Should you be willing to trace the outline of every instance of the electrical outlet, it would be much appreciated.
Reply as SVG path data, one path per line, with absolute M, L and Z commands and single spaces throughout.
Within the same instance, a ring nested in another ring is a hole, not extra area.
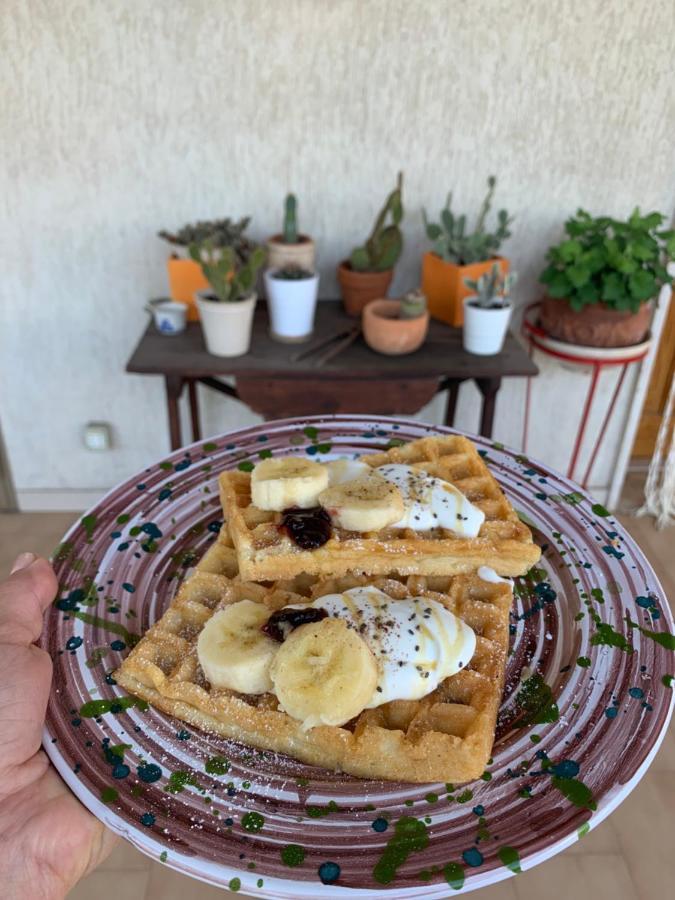
M 87 449 L 95 451 L 102 451 L 109 450 L 112 445 L 112 436 L 111 427 L 108 423 L 102 422 L 90 422 L 85 425 L 83 435 L 84 444 Z

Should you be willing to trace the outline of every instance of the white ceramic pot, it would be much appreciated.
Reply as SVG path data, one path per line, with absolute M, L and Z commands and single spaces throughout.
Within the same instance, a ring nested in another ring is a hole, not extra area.
M 249 351 L 253 317 L 257 296 L 253 291 L 245 300 L 233 302 L 221 302 L 205 299 L 214 293 L 210 290 L 196 292 L 195 297 L 199 312 L 206 345 L 208 352 L 215 356 L 228 357 L 242 356 Z
M 175 335 L 180 333 L 186 329 L 187 304 L 170 300 L 160 299 L 151 301 L 146 306 L 146 310 L 153 315 L 155 325 L 158 331 L 165 335 Z
M 319 275 L 315 274 L 310 278 L 299 280 L 286 280 L 274 277 L 276 269 L 270 269 L 263 273 L 271 325 L 271 335 L 274 339 L 284 342 L 301 342 L 312 334 L 318 294 Z
M 465 350 L 476 355 L 493 355 L 499 353 L 502 349 L 512 312 L 512 305 L 491 309 L 471 305 L 475 299 L 473 295 L 465 298 L 464 303 L 463 344 Z

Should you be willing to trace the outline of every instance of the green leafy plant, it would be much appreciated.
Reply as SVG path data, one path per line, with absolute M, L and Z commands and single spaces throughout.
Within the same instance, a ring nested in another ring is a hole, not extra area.
M 449 192 L 445 207 L 440 211 L 440 223 L 429 223 L 425 209 L 423 215 L 427 236 L 433 243 L 433 251 L 444 260 L 461 266 L 490 259 L 496 255 L 501 245 L 511 234 L 509 226 L 513 221 L 505 209 L 498 210 L 497 219 L 497 228 L 493 231 L 486 231 L 486 219 L 491 208 L 496 182 L 496 176 L 489 176 L 487 182 L 488 190 L 473 231 L 467 231 L 467 218 L 464 214 L 456 216 L 451 212 L 452 194 Z
M 464 278 L 464 284 L 476 295 L 471 301 L 473 306 L 489 309 L 506 307 L 510 292 L 517 279 L 517 273 L 513 272 L 503 275 L 498 264 L 494 263 L 490 271 L 475 280 Z
M 643 216 L 637 207 L 626 222 L 605 216 L 594 217 L 582 209 L 565 223 L 566 238 L 548 250 L 547 257 L 548 265 L 539 278 L 552 298 L 565 298 L 573 310 L 578 311 L 585 306 L 602 302 L 614 310 L 637 312 L 641 305 L 655 296 L 663 283 L 672 281 L 666 270 L 666 257 L 675 257 L 675 230 L 659 230 L 666 217 L 655 211 Z
M 373 229 L 364 246 L 355 248 L 352 252 L 350 258 L 350 263 L 352 270 L 360 272 L 382 272 L 393 268 L 401 255 L 403 244 L 403 237 L 399 226 L 404 214 L 402 202 L 402 188 L 403 174 L 399 172 L 397 180 L 397 186 L 389 195 L 375 222 Z M 391 223 L 386 224 L 389 218 Z
M 295 195 L 289 193 L 285 199 L 284 217 L 283 226 L 283 241 L 287 244 L 297 244 L 299 240 L 297 225 L 297 203 Z
M 159 237 L 176 246 L 188 247 L 192 244 L 203 244 L 208 240 L 216 248 L 232 247 L 241 262 L 245 262 L 256 245 L 245 233 L 250 223 L 250 217 L 245 217 L 236 222 L 228 218 L 206 221 L 199 221 L 193 224 L 188 224 L 174 233 L 163 230 L 158 233 Z
M 265 262 L 266 254 L 262 247 L 254 247 L 245 262 L 240 261 L 235 250 L 231 247 L 216 248 L 211 239 L 207 239 L 201 243 L 192 243 L 189 247 L 189 256 L 199 264 L 218 301 L 223 302 L 238 302 L 247 298 L 254 286 L 258 272 Z
M 427 303 L 426 297 L 421 290 L 417 289 L 408 292 L 400 298 L 399 319 L 413 319 L 418 318 L 425 314 Z
M 305 280 L 313 277 L 313 273 L 296 265 L 288 265 L 284 267 L 272 272 L 272 277 L 279 280 L 292 281 Z

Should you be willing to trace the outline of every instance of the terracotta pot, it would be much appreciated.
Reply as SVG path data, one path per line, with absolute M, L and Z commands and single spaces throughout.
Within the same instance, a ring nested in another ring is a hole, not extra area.
M 283 268 L 287 266 L 296 266 L 313 272 L 315 268 L 315 245 L 312 239 L 306 235 L 298 235 L 298 242 L 294 244 L 285 243 L 280 233 L 269 238 L 267 242 L 268 253 L 267 266 L 271 269 Z
M 413 319 L 399 319 L 400 300 L 378 299 L 367 304 L 362 313 L 362 324 L 364 339 L 371 349 L 387 355 L 402 355 L 412 353 L 422 345 L 427 335 L 430 314 L 426 310 L 423 315 Z
M 636 313 L 615 310 L 602 303 L 585 306 L 581 311 L 572 310 L 566 299 L 547 298 L 542 301 L 539 322 L 542 328 L 552 337 L 573 344 L 597 347 L 622 347 L 637 344 L 644 340 L 648 332 L 651 318 L 651 303 L 644 303 Z
M 348 260 L 345 260 L 339 264 L 337 271 L 338 280 L 340 285 L 344 307 L 347 314 L 354 317 L 360 316 L 365 306 L 373 300 L 385 297 L 393 276 L 393 269 L 380 272 L 358 272 L 353 270 Z
M 509 271 L 509 261 L 501 256 L 492 259 L 462 266 L 445 261 L 433 252 L 428 252 L 423 256 L 421 288 L 426 297 L 431 316 L 455 327 L 463 325 L 464 299 L 473 292 L 464 283 L 465 278 L 475 280 L 490 270 L 496 261 L 503 275 Z
M 187 304 L 188 310 L 187 317 L 189 321 L 199 321 L 199 314 L 194 295 L 199 291 L 208 289 L 209 285 L 199 264 L 191 259 L 181 258 L 177 256 L 172 256 L 167 261 L 170 295 L 173 300 Z

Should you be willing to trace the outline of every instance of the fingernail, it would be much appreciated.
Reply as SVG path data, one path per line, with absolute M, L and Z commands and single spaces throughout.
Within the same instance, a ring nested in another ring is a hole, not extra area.
M 15 560 L 12 566 L 10 574 L 13 574 L 29 566 L 36 559 L 36 555 L 31 552 L 22 552 Z

